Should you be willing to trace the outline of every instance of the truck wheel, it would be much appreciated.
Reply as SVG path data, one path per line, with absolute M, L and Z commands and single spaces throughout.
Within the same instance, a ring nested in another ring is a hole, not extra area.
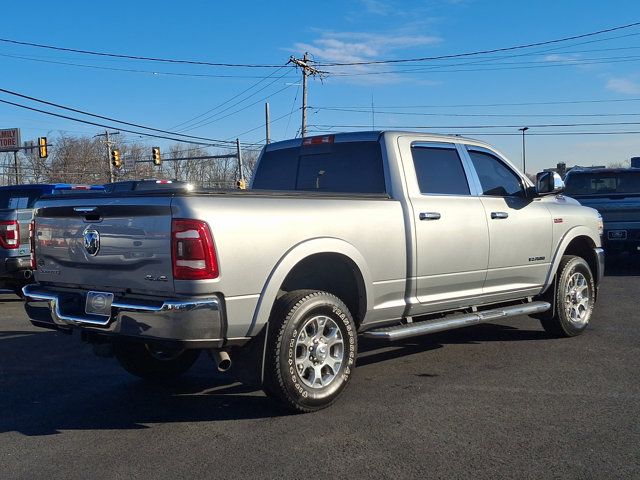
M 570 337 L 580 335 L 586 328 L 590 320 L 595 302 L 595 287 L 592 273 L 588 264 L 583 258 L 566 254 L 562 258 L 558 269 L 555 296 L 555 312 L 553 317 L 540 320 L 543 327 L 548 333 L 558 337 Z
M 191 350 L 162 348 L 142 343 L 134 343 L 121 342 L 114 344 L 114 354 L 119 363 L 127 372 L 144 379 L 154 381 L 163 381 L 175 379 L 187 371 L 195 362 L 200 354 L 200 350 Z
M 276 303 L 269 322 L 264 370 L 264 390 L 271 397 L 297 412 L 311 412 L 329 406 L 346 387 L 353 373 L 357 351 L 357 340 L 356 327 L 348 308 L 335 296 L 326 292 L 309 290 L 299 290 L 284 295 Z

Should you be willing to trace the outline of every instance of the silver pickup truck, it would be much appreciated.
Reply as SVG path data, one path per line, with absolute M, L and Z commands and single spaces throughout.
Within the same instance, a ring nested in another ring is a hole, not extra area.
M 268 394 L 295 411 L 308 412 L 330 405 L 350 382 L 357 359 L 357 335 L 390 341 L 520 315 L 536 315 L 550 334 L 567 337 L 581 334 L 589 323 L 603 271 L 602 222 L 597 212 L 561 195 L 562 181 L 553 173 L 541 173 L 535 186 L 490 145 L 466 138 L 402 132 L 358 132 L 297 139 L 266 145 L 260 157 L 250 191 L 167 191 L 42 199 L 37 205 L 33 229 L 36 284 L 25 287 L 26 309 L 33 325 L 65 331 L 79 330 L 101 356 L 113 354 L 128 372 L 147 379 L 162 380 L 183 374 L 205 349 L 222 370 L 229 368 L 244 382 L 258 382 Z

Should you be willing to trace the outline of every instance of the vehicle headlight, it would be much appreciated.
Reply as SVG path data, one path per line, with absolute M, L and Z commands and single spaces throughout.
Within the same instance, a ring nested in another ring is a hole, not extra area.
M 603 221 L 602 217 L 600 213 L 598 213 L 598 218 L 597 223 L 598 233 L 601 237 L 604 233 L 604 230 Z

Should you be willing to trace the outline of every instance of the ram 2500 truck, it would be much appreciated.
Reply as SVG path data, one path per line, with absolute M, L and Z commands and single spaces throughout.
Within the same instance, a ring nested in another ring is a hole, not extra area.
M 231 365 L 242 381 L 258 381 L 268 394 L 296 411 L 309 412 L 331 404 L 350 382 L 357 361 L 357 334 L 390 341 L 520 315 L 536 315 L 550 334 L 567 337 L 582 333 L 590 321 L 604 264 L 600 240 L 602 224 L 597 212 L 561 195 L 562 182 L 556 174 L 542 173 L 535 186 L 497 151 L 483 142 L 459 137 L 399 132 L 363 132 L 329 135 L 271 143 L 261 153 L 250 191 L 166 191 L 43 199 L 37 204 L 33 233 L 36 284 L 25 287 L 26 309 L 34 325 L 66 331 L 76 330 L 103 355 L 112 353 L 127 371 L 143 378 L 161 380 L 183 374 L 206 349 L 224 370 Z

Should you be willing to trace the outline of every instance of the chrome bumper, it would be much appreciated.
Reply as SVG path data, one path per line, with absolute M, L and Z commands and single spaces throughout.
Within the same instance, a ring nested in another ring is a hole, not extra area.
M 111 316 L 79 314 L 65 305 L 64 300 L 68 293 L 52 291 L 37 285 L 28 285 L 22 289 L 26 300 L 25 309 L 32 323 L 39 327 L 67 329 L 76 327 L 102 334 L 135 337 L 145 340 L 175 341 L 188 345 L 206 347 L 222 346 L 226 332 L 226 327 L 221 310 L 220 298 L 212 297 L 203 299 L 151 301 L 114 299 L 112 303 Z M 81 294 L 76 294 L 77 299 Z
M 603 248 L 595 248 L 594 250 L 597 258 L 597 262 L 598 270 L 596 273 L 596 284 L 600 284 L 601 281 L 604 276 L 605 266 L 605 254 Z

